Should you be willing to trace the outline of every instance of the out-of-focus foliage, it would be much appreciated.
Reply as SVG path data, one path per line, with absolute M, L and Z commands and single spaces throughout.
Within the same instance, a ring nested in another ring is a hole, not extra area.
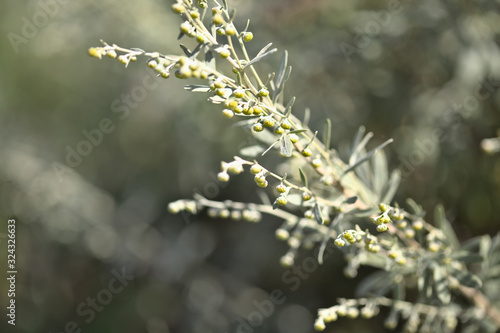
M 242 319 L 255 311 L 254 300 L 264 300 L 275 287 L 283 290 L 286 299 L 256 331 L 306 332 L 312 327 L 314 309 L 334 303 L 337 297 L 352 297 L 351 282 L 340 276 L 340 256 L 332 255 L 325 265 L 296 284 L 284 278 L 287 271 L 275 267 L 285 247 L 271 239 L 277 221 L 270 220 L 257 225 L 172 217 L 166 213 L 166 203 L 178 197 L 190 197 L 193 191 L 215 199 L 229 198 L 250 201 L 243 178 L 222 189 L 214 179 L 220 160 L 229 158 L 243 138 L 212 119 L 215 108 L 204 103 L 204 97 L 185 93 L 180 82 L 162 82 L 137 104 L 127 105 L 124 99 L 150 75 L 142 66 L 131 66 L 127 69 L 87 58 L 86 49 L 101 39 L 169 53 L 174 51 L 178 20 L 170 12 L 169 2 L 147 1 L 125 3 L 112 0 L 56 3 L 57 11 L 16 53 L 7 35 L 11 32 L 21 35 L 25 20 L 31 21 L 44 1 L 5 1 L 0 4 L 2 38 L 0 44 L 0 218 L 15 216 L 18 221 L 18 331 L 23 332 L 62 332 L 68 321 L 75 321 L 86 332 L 109 330 L 160 332 L 221 331 L 235 329 Z M 441 201 L 455 217 L 453 226 L 463 235 L 498 232 L 500 207 L 500 158 L 482 153 L 480 141 L 495 136 L 500 123 L 499 6 L 497 2 L 401 1 L 398 14 L 391 14 L 389 22 L 362 47 L 358 43 L 371 24 L 385 19 L 376 13 L 388 9 L 390 1 L 233 1 L 240 18 L 252 17 L 251 30 L 260 41 L 272 40 L 280 50 L 288 49 L 294 70 L 285 93 L 297 96 L 296 109 L 312 108 L 312 126 L 321 129 L 324 118 L 333 118 L 332 140 L 338 148 L 346 145 L 360 125 L 365 125 L 381 143 L 391 136 L 396 140 L 390 151 L 392 166 L 401 168 L 405 177 L 398 198 L 413 197 L 428 210 Z M 88 323 L 75 309 L 89 297 L 95 297 L 122 268 L 137 277 Z M 62 181 L 54 169 L 54 161 L 64 165 L 68 148 L 75 149 L 87 137 L 81 132 L 96 129 L 106 117 L 115 126 L 71 172 L 63 172 Z M 336 331 L 370 331 L 370 321 L 343 322 L 336 325 Z M 265 73 L 279 67 L 278 55 L 259 67 Z M 6 280 L 0 281 L 0 303 L 6 304 Z M 360 50 L 346 58 L 342 45 L 348 44 Z M 113 102 L 129 108 L 130 113 L 113 112 Z M 437 128 L 443 132 L 442 140 L 431 140 Z M 253 55 L 265 45 L 249 44 Z M 5 267 L 5 256 L 0 257 L 1 267 Z M 1 237 L 2 254 L 5 243 Z

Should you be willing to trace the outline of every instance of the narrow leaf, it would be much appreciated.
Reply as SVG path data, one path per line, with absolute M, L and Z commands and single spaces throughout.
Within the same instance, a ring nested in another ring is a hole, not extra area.
M 188 85 L 184 86 L 184 89 L 193 92 L 208 92 L 210 91 L 210 87 L 205 85 Z
M 302 182 L 305 188 L 306 187 L 307 189 L 308 185 L 307 179 L 301 168 L 299 168 L 300 177 Z
M 401 179 L 401 174 L 400 170 L 397 169 L 392 172 L 386 188 L 384 196 L 382 197 L 380 201 L 383 202 L 391 202 L 399 186 Z
M 465 263 L 470 263 L 481 262 L 485 259 L 482 255 L 470 253 L 466 251 L 459 251 L 459 252 L 452 255 L 451 258 L 458 261 L 461 261 Z
M 454 277 L 463 285 L 468 287 L 475 288 L 480 288 L 482 285 L 482 281 L 475 275 L 466 270 L 462 270 L 455 268 L 451 266 L 447 266 L 448 269 L 452 275 Z
M 357 196 L 353 196 L 348 198 L 343 202 L 346 204 L 353 204 L 357 201 L 358 197 Z
M 330 149 L 331 133 L 332 128 L 331 127 L 331 119 L 329 118 L 328 117 L 325 121 L 324 129 L 323 134 L 323 142 L 325 146 L 325 150 L 327 153 Z
M 191 57 L 193 55 L 191 51 L 185 46 L 183 44 L 179 44 L 180 48 L 182 49 L 184 53 L 187 57 Z
M 367 153 L 364 157 L 359 160 L 353 165 L 351 165 L 347 170 L 346 169 L 342 175 L 342 177 L 349 172 L 353 170 L 360 165 L 365 162 L 369 160 L 375 153 L 381 149 L 382 149 L 393 141 L 393 139 L 389 139 L 374 149 Z
M 276 85 L 278 88 L 281 84 L 285 71 L 288 61 L 288 53 L 286 49 L 283 54 L 280 66 L 276 79 Z
M 294 104 L 296 99 L 295 96 L 288 102 L 287 106 L 286 104 L 285 113 L 285 117 L 288 118 L 290 116 L 292 108 Z
M 315 203 L 314 210 L 314 215 L 316 222 L 320 225 L 322 225 L 324 222 L 324 220 L 322 216 L 321 210 L 318 204 L 319 203 Z
M 308 131 L 305 129 L 297 129 L 299 130 L 294 130 L 289 132 L 289 134 L 298 134 L 303 133 Z
M 450 223 L 447 219 L 445 215 L 444 209 L 442 205 L 437 205 L 434 211 L 434 220 L 437 225 L 444 233 L 450 243 L 451 247 L 456 250 L 460 247 L 460 244 L 457 237 L 455 232 Z
M 214 69 L 215 69 L 215 59 L 212 52 L 210 50 L 206 49 L 205 52 L 205 63 L 209 68 Z
M 270 55 L 276 52 L 277 50 L 277 48 L 276 48 L 260 55 L 258 55 L 253 59 L 246 64 L 245 65 L 243 68 L 247 68 L 247 67 L 252 65 L 257 62 L 260 61 Z
M 444 304 L 449 304 L 450 300 L 451 300 L 451 296 L 446 278 L 446 274 L 442 267 L 438 265 L 435 265 L 434 268 L 433 273 L 433 277 L 436 295 L 440 301 Z
M 280 150 L 281 155 L 287 157 L 291 157 L 293 152 L 293 145 L 288 135 L 286 134 L 285 134 L 281 136 L 280 141 L 281 141 Z
M 278 139 L 277 141 L 276 141 L 269 146 L 261 155 L 262 156 L 263 156 L 276 145 L 279 141 Z

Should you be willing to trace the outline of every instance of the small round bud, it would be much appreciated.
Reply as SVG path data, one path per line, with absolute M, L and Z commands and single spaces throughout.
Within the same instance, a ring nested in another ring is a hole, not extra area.
M 373 317 L 375 313 L 373 309 L 372 308 L 367 306 L 368 307 L 363 307 L 361 310 L 361 315 L 363 318 L 368 319 Z
M 289 237 L 290 236 L 288 231 L 285 229 L 280 228 L 276 230 L 275 235 L 278 240 L 287 240 Z
M 388 226 L 385 224 L 380 224 L 382 225 L 378 225 L 376 229 L 379 232 L 384 232 L 388 230 Z
M 176 4 L 173 4 L 171 8 L 172 8 L 173 12 L 178 14 L 182 13 L 185 9 L 184 5 L 183 5 L 179 3 L 174 3 Z
M 294 256 L 291 254 L 288 253 L 286 254 L 280 258 L 280 264 L 284 267 L 291 267 L 294 263 Z
M 223 113 L 223 116 L 230 119 L 231 118 L 234 116 L 234 112 L 233 111 L 228 109 L 224 109 L 222 113 Z
M 400 255 L 400 252 L 396 250 L 392 249 L 394 250 L 390 250 L 388 253 L 388 256 L 392 259 L 394 259 Z
M 107 52 L 107 55 L 108 57 L 113 59 L 117 57 L 117 53 L 113 50 L 111 50 Z
M 255 132 L 259 132 L 263 131 L 263 125 L 261 123 L 258 123 L 254 124 L 252 128 Z
M 218 25 L 224 23 L 224 20 L 221 14 L 218 13 L 214 15 L 213 16 L 212 20 L 213 24 Z
M 263 170 L 261 166 L 257 164 L 255 164 L 251 166 L 250 170 L 252 174 L 256 174 L 260 173 Z
M 287 190 L 287 186 L 284 185 L 284 184 L 280 184 L 276 186 L 276 191 L 279 193 L 285 193 Z
M 257 106 L 255 106 L 251 109 L 253 114 L 257 116 L 261 114 L 262 114 L 263 110 L 261 107 L 256 105 Z
M 149 59 L 147 63 L 147 66 L 154 69 L 158 66 L 158 63 L 156 59 Z
M 221 81 L 218 81 L 214 82 L 214 87 L 217 88 L 221 89 L 225 87 L 225 84 Z
M 235 210 L 231 212 L 230 217 L 233 220 L 240 220 L 242 216 L 241 211 L 237 210 Z
M 269 91 L 264 87 L 260 89 L 258 93 L 259 95 L 260 96 L 265 97 L 269 95 Z
M 275 126 L 275 122 L 273 118 L 266 118 L 263 123 L 264 126 L 269 128 Z
M 232 162 L 234 163 L 231 163 L 228 169 L 228 171 L 234 174 L 239 174 L 243 172 L 244 171 L 243 166 L 239 163 Z
M 315 322 L 314 325 L 314 329 L 317 331 L 321 331 L 325 330 L 326 326 L 324 320 L 322 318 L 318 318 Z
M 126 56 L 125 55 L 121 55 L 118 57 L 118 61 L 123 64 L 127 64 L 129 62 Z
M 223 209 L 219 211 L 218 216 L 222 218 L 229 218 L 230 214 L 230 211 L 227 209 Z
M 405 237 L 409 238 L 411 239 L 415 237 L 415 231 L 412 229 L 405 229 L 404 231 Z
M 287 204 L 287 200 L 285 196 L 280 196 L 276 199 L 276 203 L 281 206 L 285 206 Z
M 311 199 L 312 197 L 311 193 L 309 192 L 303 192 L 302 195 L 302 199 L 303 201 L 307 201 Z
M 205 1 L 199 1 L 199 2 L 198 4 L 201 9 L 203 9 L 207 8 L 208 5 L 207 4 Z
M 386 204 L 382 203 L 380 203 L 379 206 L 380 211 L 383 213 L 387 212 L 390 208 L 390 206 Z
M 222 27 L 220 27 L 216 29 L 216 32 L 217 34 L 222 36 L 226 34 L 226 32 L 224 28 Z
M 347 308 L 343 305 L 337 308 L 336 313 L 339 315 L 337 316 L 343 317 L 347 315 Z
M 196 41 L 201 44 L 205 42 L 205 37 L 203 35 L 199 34 L 196 37 Z
M 313 219 L 315 218 L 314 215 L 313 211 L 311 210 L 306 210 L 304 213 L 304 217 L 309 219 Z
M 234 93 L 234 97 L 239 98 L 241 98 L 245 96 L 245 92 L 243 88 L 239 87 L 238 88 L 234 90 L 233 95 Z
M 197 10 L 193 10 L 190 12 L 190 16 L 194 19 L 200 18 L 199 17 L 199 12 Z
M 253 38 L 253 33 L 251 32 L 245 32 L 242 37 L 243 39 L 243 41 L 248 42 L 252 40 Z
M 101 59 L 102 57 L 102 52 L 101 48 L 99 48 L 91 47 L 93 48 L 89 48 L 88 52 L 89 56 Z
M 418 220 L 414 222 L 413 222 L 412 226 L 414 230 L 418 231 L 423 229 L 423 225 L 422 221 Z
M 259 182 L 256 184 L 260 187 L 264 188 L 268 186 L 268 181 L 266 180 L 263 182 Z
M 219 53 L 219 55 L 223 58 L 228 58 L 230 56 L 230 52 L 229 50 L 224 48 L 225 49 L 222 49 Z
M 160 73 L 160 76 L 166 79 L 170 77 L 170 73 L 168 71 L 164 70 L 163 69 Z
M 428 250 L 435 253 L 439 251 L 439 247 L 440 247 L 438 243 L 436 242 L 429 242 L 428 247 L 427 245 Z
M 289 134 L 289 138 L 292 143 L 297 143 L 299 138 L 298 137 L 296 134 L 292 133 L 293 134 Z
M 226 172 L 221 172 L 217 174 L 217 177 L 219 181 L 224 182 L 228 182 L 230 178 L 229 174 Z
M 227 25 L 225 28 L 227 37 L 228 36 L 232 36 L 236 34 L 236 30 L 235 30 L 234 26 L 230 25 Z
M 304 157 L 308 157 L 312 155 L 312 150 L 309 148 L 305 148 L 304 150 L 303 148 L 302 154 Z
M 313 159 L 311 163 L 314 168 L 318 168 L 322 166 L 322 161 L 319 159 Z
M 359 310 L 356 308 L 349 308 L 347 311 L 347 317 L 351 319 L 354 319 L 358 317 L 359 315 Z
M 284 133 L 284 129 L 280 127 L 276 127 L 274 130 L 274 133 L 278 135 L 280 135 Z
M 334 242 L 335 245 L 339 247 L 341 247 L 345 246 L 346 242 L 341 238 L 336 238 Z
M 189 34 L 192 28 L 191 24 L 188 22 L 183 22 L 180 26 L 180 28 L 181 32 L 185 34 Z
M 291 123 L 286 119 L 279 125 L 284 129 L 289 130 L 291 127 Z
M 205 71 L 201 71 L 200 74 L 200 78 L 203 79 L 207 79 L 208 77 L 208 72 Z

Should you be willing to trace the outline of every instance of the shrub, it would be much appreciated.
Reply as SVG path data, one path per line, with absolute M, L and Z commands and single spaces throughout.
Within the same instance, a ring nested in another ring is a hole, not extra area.
M 287 51 L 283 53 L 280 68 L 262 79 L 254 66 L 277 51 L 270 43 L 254 56 L 249 55 L 245 45 L 254 39 L 248 23 L 241 32 L 234 25 L 235 11 L 230 9 L 225 1 L 210 8 L 207 1 L 183 0 L 171 7 L 182 19 L 179 38 L 191 38 L 197 42 L 192 50 L 181 44 L 184 55 L 165 55 L 136 48 L 125 48 L 102 41 L 103 46 L 90 48 L 89 55 L 99 58 L 107 56 L 116 59 L 126 66 L 140 57 L 146 57 L 148 66 L 166 80 L 172 74 L 179 79 L 198 78 L 203 84 L 185 86 L 187 91 L 210 94 L 208 101 L 219 106 L 223 117 L 240 120 L 238 129 L 250 131 L 261 144 L 246 147 L 232 161 L 222 162 L 218 180 L 225 183 L 238 174 L 249 173 L 258 188 L 275 187 L 274 203 L 262 204 L 227 201 L 217 202 L 195 194 L 193 200 L 180 200 L 170 203 L 168 211 L 197 213 L 205 209 L 210 217 L 233 218 L 257 222 L 265 215 L 274 215 L 284 221 L 276 231 L 277 238 L 288 242 L 289 250 L 281 259 L 282 266 L 292 266 L 300 248 L 318 247 L 318 263 L 322 262 L 327 243 L 332 241 L 347 259 L 346 276 L 355 277 L 361 264 L 378 269 L 358 284 L 359 298 L 338 300 L 338 305 L 318 310 L 315 328 L 320 330 L 340 316 L 369 318 L 378 314 L 381 306 L 391 308 L 385 323 L 387 328 L 395 328 L 400 322 L 408 332 L 454 332 L 460 322 L 465 331 L 494 331 L 500 328 L 500 313 L 494 303 L 500 299 L 500 274 L 500 237 L 480 236 L 460 243 L 441 206 L 435 207 L 433 224 L 429 223 L 421 206 L 409 198 L 403 206 L 392 200 L 402 177 L 398 170 L 390 172 L 382 149 L 393 141 L 388 140 L 368 151 L 367 146 L 373 135 L 361 127 L 353 140 L 349 157 L 345 162 L 331 145 L 332 122 L 327 119 L 320 134 L 308 127 L 309 113 L 301 120 L 292 113 L 295 97 L 285 97 L 284 87 L 291 74 Z M 280 165 L 265 165 L 259 157 L 276 152 L 282 157 Z M 230 72 L 222 72 L 219 62 L 230 64 Z M 408 290 L 417 291 L 417 297 L 406 296 Z

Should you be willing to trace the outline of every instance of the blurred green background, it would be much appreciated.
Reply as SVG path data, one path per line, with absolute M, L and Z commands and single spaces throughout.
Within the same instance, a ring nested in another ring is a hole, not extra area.
M 208 219 L 204 216 L 171 216 L 166 210 L 168 202 L 200 193 L 208 198 L 259 201 L 250 176 L 234 177 L 229 185 L 220 187 L 214 179 L 221 160 L 230 160 L 249 136 L 221 117 L 219 107 L 206 103 L 206 95 L 187 93 L 178 79 L 156 81 L 142 59 L 125 69 L 115 60 L 89 58 L 87 48 L 100 45 L 98 40 L 167 53 L 180 53 L 177 42 L 179 18 L 170 11 L 171 2 L 155 0 L 128 2 L 114 0 L 64 1 L 51 0 L 23 1 L 6 0 L 0 3 L 0 188 L 0 266 L 5 277 L 7 219 L 17 219 L 17 320 L 15 329 L 6 323 L 4 313 L 8 300 L 6 278 L 0 278 L 1 332 L 62 332 L 80 329 L 84 332 L 271 332 L 302 333 L 312 331 L 316 308 L 334 305 L 337 297 L 352 297 L 355 282 L 342 277 L 343 261 L 338 252 L 297 284 L 283 278 L 287 271 L 277 264 L 287 247 L 273 238 L 280 221 L 268 217 L 258 224 Z M 392 136 L 396 141 L 386 149 L 392 168 L 401 168 L 404 178 L 396 199 L 400 202 L 410 196 L 431 212 L 436 203 L 443 203 L 461 238 L 500 230 L 500 160 L 498 155 L 485 155 L 480 148 L 481 140 L 495 136 L 500 124 L 500 1 L 381 1 L 299 0 L 249 1 L 235 0 L 229 4 L 239 9 L 235 25 L 241 30 L 249 17 L 255 38 L 248 46 L 253 55 L 271 40 L 280 51 L 288 49 L 293 70 L 285 94 L 298 97 L 294 108 L 300 116 L 306 107 L 312 108 L 312 129 L 321 129 L 325 117 L 333 119 L 333 144 L 343 153 L 360 125 L 374 132 L 374 146 Z M 342 320 L 327 327 L 327 332 L 381 332 L 381 318 L 369 320 Z M 258 310 L 275 288 L 283 292 L 280 303 L 270 311 Z M 240 321 L 257 312 L 264 313 L 263 324 L 251 329 Z M 279 54 L 258 65 L 260 73 L 278 70 Z M 67 155 L 78 149 L 87 149 L 87 154 L 68 168 Z M 82 142 L 102 125 L 109 130 L 89 146 Z M 90 312 L 92 298 L 102 299 L 106 304 Z M 120 289 L 115 275 L 131 275 Z M 125 100 L 130 94 L 140 96 L 127 105 Z M 301 259 L 313 256 L 312 252 L 303 252 Z

